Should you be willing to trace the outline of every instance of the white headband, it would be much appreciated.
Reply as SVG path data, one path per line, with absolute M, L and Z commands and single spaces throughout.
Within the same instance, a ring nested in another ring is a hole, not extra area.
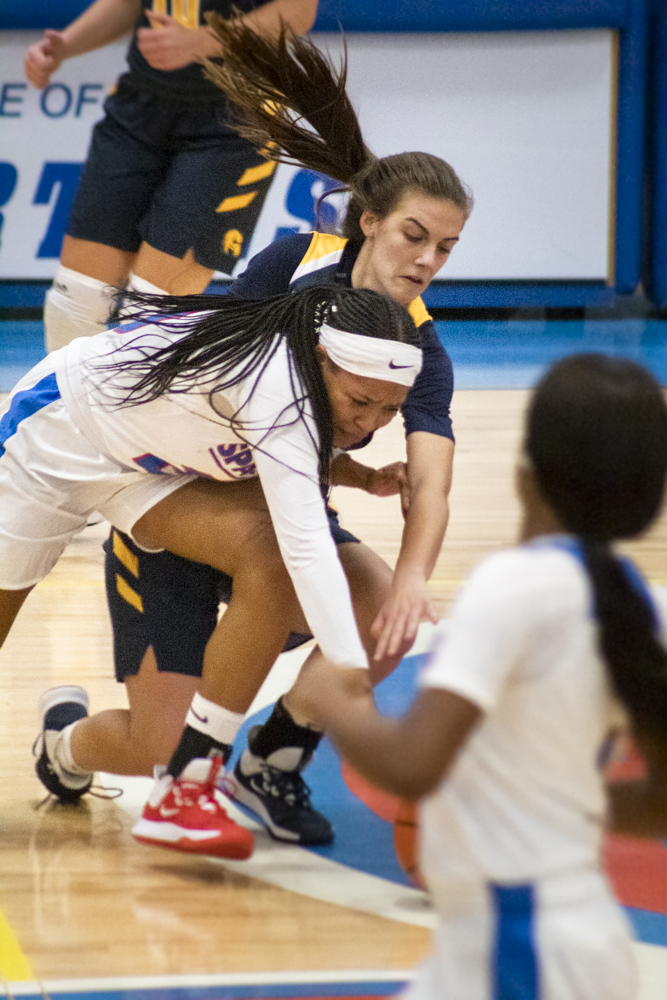
M 408 344 L 338 330 L 323 322 L 319 332 L 320 343 L 324 346 L 331 361 L 348 372 L 365 377 L 397 383 L 411 388 L 422 367 L 422 350 Z

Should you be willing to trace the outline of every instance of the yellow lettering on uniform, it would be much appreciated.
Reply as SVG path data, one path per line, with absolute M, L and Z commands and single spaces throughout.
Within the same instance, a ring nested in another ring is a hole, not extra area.
M 236 258 L 240 255 L 243 243 L 243 236 L 241 232 L 235 229 L 226 232 L 223 239 L 223 249 L 224 253 L 232 253 Z
M 139 576 L 139 565 L 138 558 L 125 544 L 115 529 L 113 531 L 113 539 L 112 548 L 114 554 L 125 568 L 128 569 L 137 579 Z
M 153 12 L 158 14 L 167 15 L 167 5 L 166 0 L 153 0 L 152 7 Z
M 200 12 L 199 9 L 199 0 L 172 0 L 172 15 L 175 20 L 184 27 L 188 29 L 193 30 L 199 27 Z
M 253 191 L 246 194 L 229 197 L 223 200 L 216 210 L 218 213 L 234 211 L 247 207 L 256 196 L 257 191 Z
M 268 161 L 257 166 L 246 169 L 241 177 L 237 182 L 237 186 L 243 186 L 256 183 L 272 175 L 277 165 L 275 161 Z
M 123 577 L 116 573 L 116 584 L 118 593 L 129 603 L 141 613 L 143 613 L 143 603 L 140 595 L 130 587 Z

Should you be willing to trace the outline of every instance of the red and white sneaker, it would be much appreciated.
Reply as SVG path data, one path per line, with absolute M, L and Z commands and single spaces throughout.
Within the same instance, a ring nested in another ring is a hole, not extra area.
M 254 850 L 254 839 L 251 832 L 235 823 L 219 804 L 215 796 L 215 783 L 222 764 L 222 757 L 193 759 L 177 779 L 167 773 L 159 778 L 151 792 L 142 815 L 133 828 L 132 833 L 135 839 L 141 842 L 185 852 L 242 860 L 249 858 Z

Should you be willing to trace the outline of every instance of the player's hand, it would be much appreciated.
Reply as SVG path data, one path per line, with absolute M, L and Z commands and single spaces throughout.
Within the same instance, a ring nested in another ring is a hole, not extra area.
M 438 618 L 426 581 L 422 577 L 404 578 L 399 579 L 395 577 L 389 597 L 378 614 L 370 630 L 377 643 L 373 656 L 374 661 L 378 662 L 388 656 L 393 657 L 400 653 L 405 655 L 414 642 L 420 623 L 426 621 L 437 622 Z
M 152 68 L 167 71 L 182 68 L 194 62 L 199 54 L 198 50 L 199 32 L 184 27 L 172 17 L 146 10 L 145 12 L 151 23 L 151 28 L 140 28 L 137 33 L 137 44 L 141 53 Z
M 392 496 L 401 493 L 402 508 L 404 505 L 404 496 L 409 490 L 407 467 L 406 463 L 398 461 L 371 471 L 367 480 L 366 490 L 369 494 L 381 497 Z
M 51 76 L 61 65 L 65 57 L 64 51 L 65 47 L 65 41 L 61 32 L 48 29 L 44 33 L 44 37 L 38 42 L 30 46 L 24 60 L 24 66 L 27 79 L 36 89 L 43 89 L 49 84 Z

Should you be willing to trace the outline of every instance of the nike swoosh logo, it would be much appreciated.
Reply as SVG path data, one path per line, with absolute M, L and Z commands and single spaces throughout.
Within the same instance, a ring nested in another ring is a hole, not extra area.
M 208 724 L 208 717 L 203 717 L 198 714 L 191 706 L 190 710 L 195 717 L 203 724 Z
M 172 809 L 162 806 L 159 811 L 162 817 L 167 818 L 178 814 L 180 810 L 176 808 Z
M 395 364 L 392 360 L 389 363 L 389 368 L 392 369 L 404 369 L 414 367 L 411 365 L 399 365 Z

